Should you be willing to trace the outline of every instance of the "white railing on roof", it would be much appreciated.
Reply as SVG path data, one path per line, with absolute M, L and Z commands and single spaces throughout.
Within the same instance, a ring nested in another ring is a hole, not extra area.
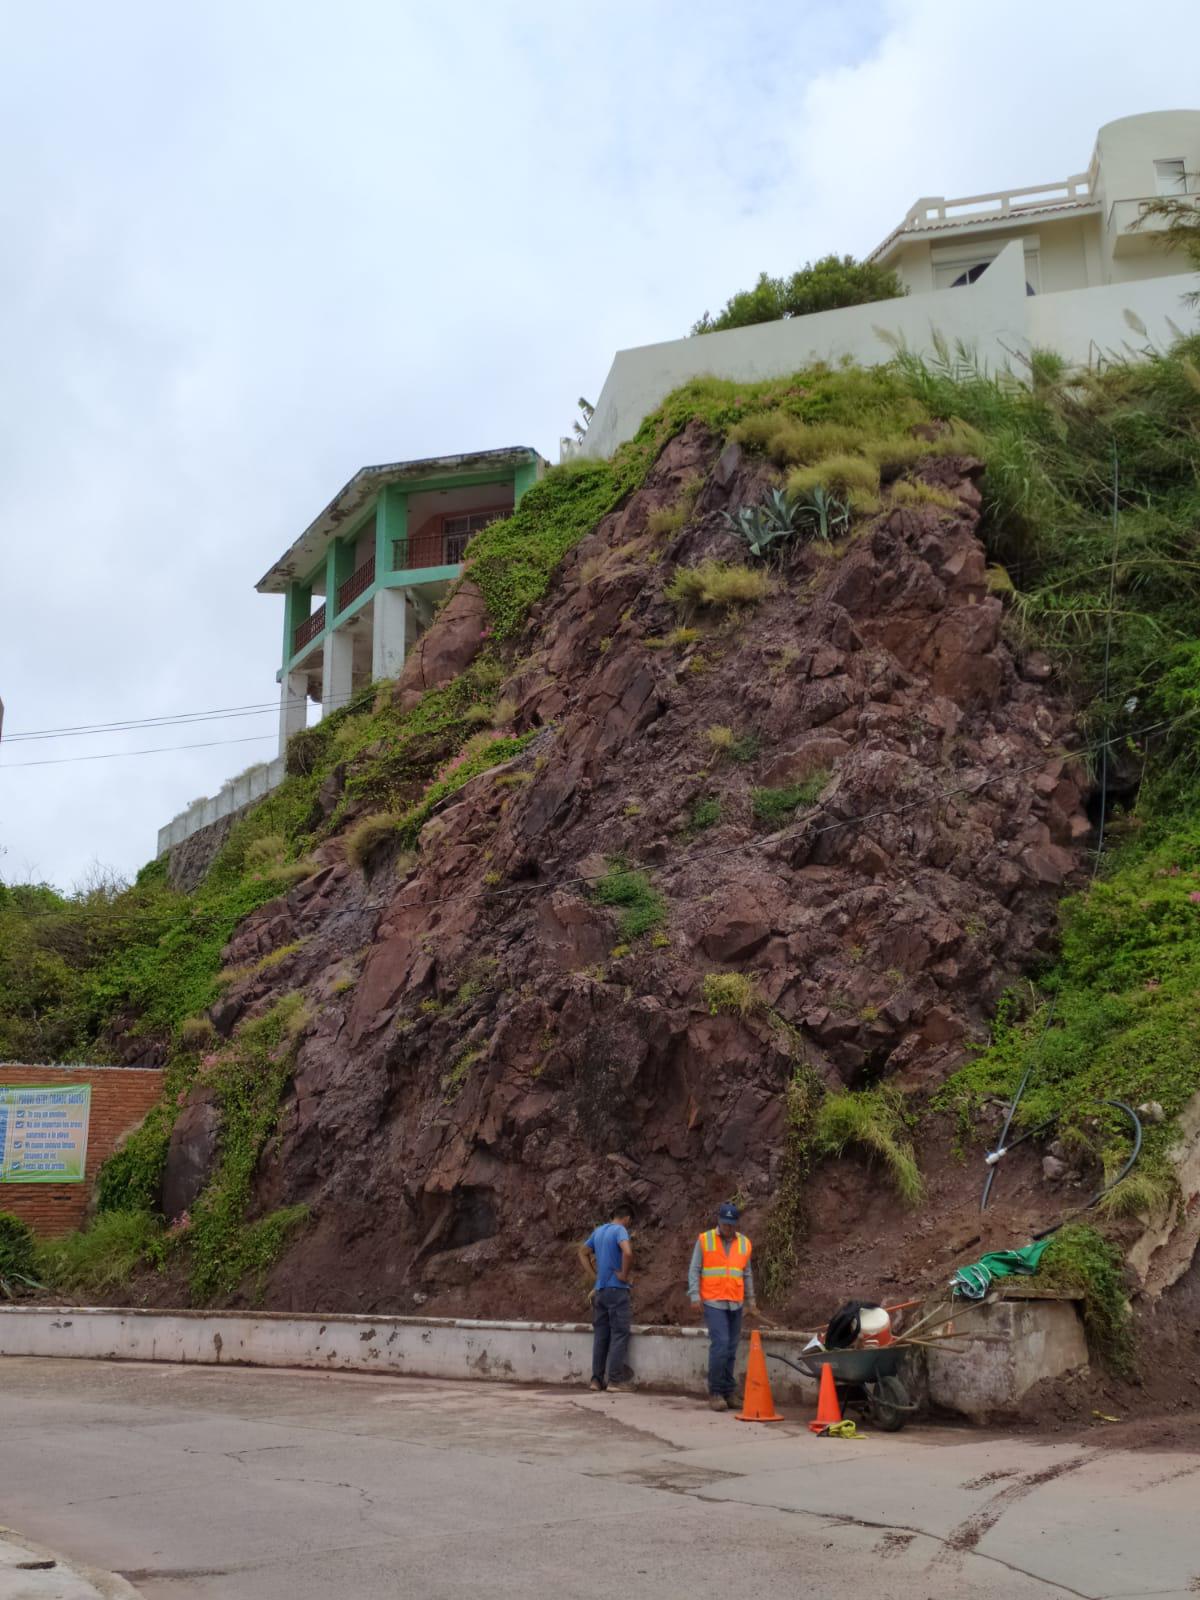
M 918 231 L 933 224 L 960 221 L 972 221 L 991 216 L 1006 216 L 1052 205 L 1091 200 L 1094 194 L 1089 174 L 1079 174 L 1058 183 L 949 199 L 942 197 L 923 197 L 914 204 L 906 216 L 902 231 Z

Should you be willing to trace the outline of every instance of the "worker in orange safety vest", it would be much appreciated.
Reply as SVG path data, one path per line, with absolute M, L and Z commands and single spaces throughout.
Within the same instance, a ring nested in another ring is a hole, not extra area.
M 738 1230 L 739 1210 L 732 1202 L 723 1203 L 718 1210 L 717 1227 L 701 1233 L 694 1246 L 688 1277 L 688 1291 L 692 1304 L 701 1310 L 709 1336 L 708 1405 L 713 1411 L 734 1410 L 734 1369 L 744 1309 L 754 1316 L 758 1315 L 751 1264 L 752 1248 L 750 1240 Z

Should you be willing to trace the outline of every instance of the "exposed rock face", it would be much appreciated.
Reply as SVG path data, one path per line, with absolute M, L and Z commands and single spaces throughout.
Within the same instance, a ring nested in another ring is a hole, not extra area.
M 224 1032 L 282 989 L 304 988 L 318 1003 L 283 1118 L 258 1178 L 263 1204 L 308 1199 L 316 1221 L 276 1271 L 271 1294 L 286 1305 L 410 1306 L 545 1315 L 581 1310 L 556 1263 L 620 1189 L 639 1205 L 643 1317 L 665 1306 L 689 1233 L 715 1200 L 739 1191 L 752 1228 L 763 1216 L 778 1180 L 786 1133 L 783 1092 L 800 1055 L 831 1084 L 935 1084 L 963 1058 L 1003 984 L 1048 943 L 1057 899 L 1078 869 L 1085 779 L 1068 757 L 1071 711 L 1034 673 L 1023 676 L 1002 634 L 1002 603 L 987 590 L 972 461 L 939 464 L 960 508 L 898 507 L 865 527 L 840 555 L 800 545 L 764 603 L 725 620 L 697 619 L 698 642 L 660 647 L 679 619 L 662 590 L 675 563 L 742 554 L 715 511 L 761 493 L 762 469 L 693 428 L 670 443 L 646 484 L 567 558 L 517 650 L 520 670 L 503 692 L 518 703 L 521 730 L 543 730 L 519 762 L 533 781 L 501 787 L 490 773 L 472 781 L 426 826 L 416 870 L 402 880 L 334 864 L 244 923 L 226 956 L 236 966 L 298 939 L 302 946 L 280 966 L 230 992 L 217 1023 Z M 668 907 L 663 940 L 626 940 L 583 882 L 616 856 L 648 868 Z M 419 681 L 442 681 L 479 647 L 475 597 L 462 590 L 424 641 Z M 666 546 L 645 534 L 646 518 L 698 472 L 709 474 L 692 521 Z M 735 969 L 751 976 L 764 1003 L 744 1015 L 712 1014 L 702 995 L 705 974 Z M 752 790 L 808 782 L 820 789 L 813 805 L 770 823 L 756 818 Z M 720 724 L 745 737 L 740 759 L 716 756 L 705 731 Z M 687 827 L 692 806 L 716 798 L 720 819 L 699 833 Z M 330 975 L 351 969 L 358 982 L 337 994 Z M 582 567 L 598 557 L 603 570 L 584 585 Z
M 424 692 L 447 683 L 467 667 L 479 652 L 487 624 L 487 613 L 482 594 L 468 578 L 462 582 L 450 597 L 431 628 L 420 637 L 407 659 L 395 689 L 397 703 L 405 710 L 418 703 Z

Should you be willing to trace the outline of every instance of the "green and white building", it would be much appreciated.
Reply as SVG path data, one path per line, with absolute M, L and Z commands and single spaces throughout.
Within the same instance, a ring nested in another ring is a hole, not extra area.
M 408 650 L 427 627 L 437 605 L 461 571 L 469 539 L 491 520 L 508 515 L 545 469 L 547 463 L 530 447 L 511 448 L 368 467 L 359 470 L 256 585 L 259 593 L 284 595 L 279 746 L 282 755 L 289 737 L 306 725 L 308 700 L 320 702 L 323 715 L 345 703 L 356 690 L 371 680 L 398 676 Z
M 259 592 L 284 596 L 282 659 L 276 677 L 280 684 L 279 755 L 227 782 L 215 796 L 197 800 L 158 832 L 159 856 L 197 832 L 243 808 L 283 781 L 287 740 L 307 725 L 309 701 L 320 703 L 323 715 L 340 707 L 366 682 L 399 675 L 407 654 L 432 619 L 436 606 L 463 571 L 465 550 L 472 536 L 493 520 L 508 515 L 548 463 L 531 447 L 510 448 L 365 467 L 355 474 L 256 585 Z

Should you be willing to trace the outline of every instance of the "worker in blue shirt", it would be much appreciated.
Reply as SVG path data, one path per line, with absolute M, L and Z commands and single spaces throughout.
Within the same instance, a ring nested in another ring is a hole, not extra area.
M 578 1249 L 580 1263 L 589 1277 L 594 1276 L 594 1287 L 591 1293 L 594 1329 L 592 1375 L 589 1388 L 594 1391 L 620 1392 L 631 1387 L 632 1373 L 626 1361 L 631 1327 L 631 1292 L 630 1277 L 633 1261 L 633 1252 L 628 1230 L 633 1218 L 632 1206 L 623 1198 L 614 1205 L 611 1220 L 598 1226 Z

